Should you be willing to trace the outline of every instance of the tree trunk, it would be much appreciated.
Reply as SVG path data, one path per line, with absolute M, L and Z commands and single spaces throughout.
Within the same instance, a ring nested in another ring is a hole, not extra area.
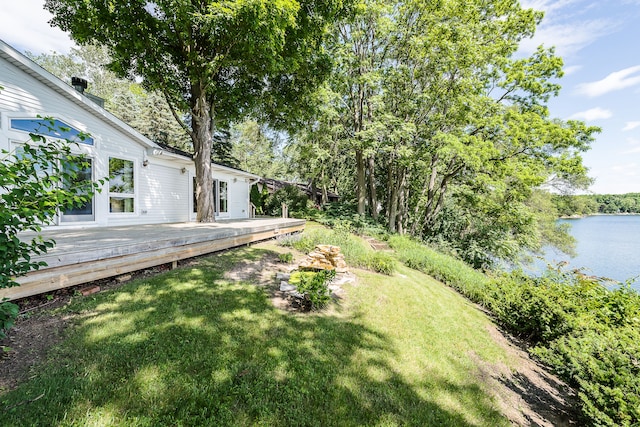
M 215 222 L 215 207 L 213 184 L 213 179 L 211 165 L 212 139 L 212 126 L 211 107 L 206 97 L 204 82 L 193 84 L 191 89 L 192 95 L 191 111 L 192 113 L 192 124 L 193 132 L 192 136 L 195 154 L 194 155 L 194 160 L 196 172 L 196 188 L 197 222 Z
M 368 159 L 368 169 L 369 173 L 368 177 L 369 191 L 370 209 L 373 219 L 377 220 L 378 216 L 378 204 L 375 185 L 375 159 L 372 154 Z
M 322 204 L 323 206 L 328 203 L 328 198 L 327 187 L 325 179 L 325 171 L 323 166 L 321 174 L 322 190 Z
M 317 189 L 315 181 L 315 179 L 311 179 L 311 183 L 310 184 L 311 188 L 312 198 L 311 198 L 313 202 L 314 206 L 319 205 L 319 201 L 317 195 Z
M 389 205 L 388 218 L 388 228 L 391 233 L 396 232 L 397 228 L 396 226 L 397 222 L 398 210 L 398 186 L 396 182 L 392 182 L 391 187 L 391 192 L 389 195 L 390 201 Z
M 362 149 L 356 149 L 357 180 L 357 213 L 360 215 L 364 215 L 366 206 L 366 189 L 365 168 L 365 164 Z
M 404 213 L 406 208 L 405 203 L 406 176 L 406 168 L 403 167 L 400 172 L 398 179 L 398 188 L 397 195 L 398 199 L 397 206 L 397 232 L 402 235 L 404 232 L 404 223 L 405 217 Z

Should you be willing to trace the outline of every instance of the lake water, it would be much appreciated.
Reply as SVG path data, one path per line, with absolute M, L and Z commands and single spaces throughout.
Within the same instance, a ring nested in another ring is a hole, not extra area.
M 564 260 L 569 262 L 572 268 L 584 267 L 584 273 L 601 277 L 606 277 L 621 282 L 640 276 L 640 215 L 601 215 L 575 219 L 563 219 L 559 221 L 571 224 L 570 234 L 577 239 L 577 256 L 570 259 L 567 255 L 551 250 L 546 253 L 545 258 L 553 264 Z M 631 286 L 640 291 L 640 282 L 637 281 Z

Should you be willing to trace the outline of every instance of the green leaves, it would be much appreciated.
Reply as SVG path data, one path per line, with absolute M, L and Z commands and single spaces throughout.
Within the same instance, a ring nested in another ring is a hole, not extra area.
M 4 151 L 0 164 L 0 229 L 0 288 L 18 286 L 16 278 L 46 265 L 42 262 L 33 260 L 33 256 L 43 254 L 54 245 L 55 241 L 43 239 L 40 235 L 20 234 L 25 232 L 38 233 L 43 226 L 53 224 L 56 218 L 62 211 L 82 205 L 91 199 L 103 181 L 93 182 L 89 179 L 80 179 L 79 172 L 88 164 L 85 157 L 72 152 L 71 142 L 48 139 L 38 134 L 30 134 L 30 142 L 23 143 L 12 153 Z M 53 120 L 44 119 L 52 124 Z

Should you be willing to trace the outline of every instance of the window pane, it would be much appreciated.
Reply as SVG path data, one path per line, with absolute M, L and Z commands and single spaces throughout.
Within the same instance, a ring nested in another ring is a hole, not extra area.
M 90 145 L 94 145 L 94 139 L 73 128 L 60 120 L 30 119 L 11 119 L 10 125 L 12 129 L 23 131 L 56 138 L 65 139 L 75 142 Z
M 196 183 L 196 179 L 197 178 L 193 177 L 193 212 L 196 213 L 197 213 L 197 205 L 196 188 L 197 184 Z
M 110 176 L 109 185 L 110 192 L 115 193 L 134 194 L 134 165 L 133 161 L 126 160 L 115 158 L 109 158 L 109 172 Z
M 110 212 L 115 213 L 134 213 L 134 199 L 126 197 L 110 197 Z
M 219 208 L 221 213 L 226 213 L 227 211 L 227 182 L 220 181 L 219 184 Z
M 73 183 L 66 183 L 65 187 L 70 188 L 77 184 L 92 180 L 92 163 L 91 159 L 84 159 L 87 163 L 80 169 L 78 165 L 69 163 L 63 165 L 64 170 L 75 171 L 76 175 Z M 82 205 L 74 207 L 64 211 L 64 215 L 93 215 L 93 200 L 88 200 Z

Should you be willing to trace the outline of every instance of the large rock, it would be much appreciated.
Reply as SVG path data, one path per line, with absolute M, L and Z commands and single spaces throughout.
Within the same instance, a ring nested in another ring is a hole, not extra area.
M 302 270 L 335 270 L 339 273 L 347 272 L 347 266 L 339 246 L 327 245 L 317 245 L 314 250 L 310 252 L 306 258 L 300 262 L 299 267 Z

